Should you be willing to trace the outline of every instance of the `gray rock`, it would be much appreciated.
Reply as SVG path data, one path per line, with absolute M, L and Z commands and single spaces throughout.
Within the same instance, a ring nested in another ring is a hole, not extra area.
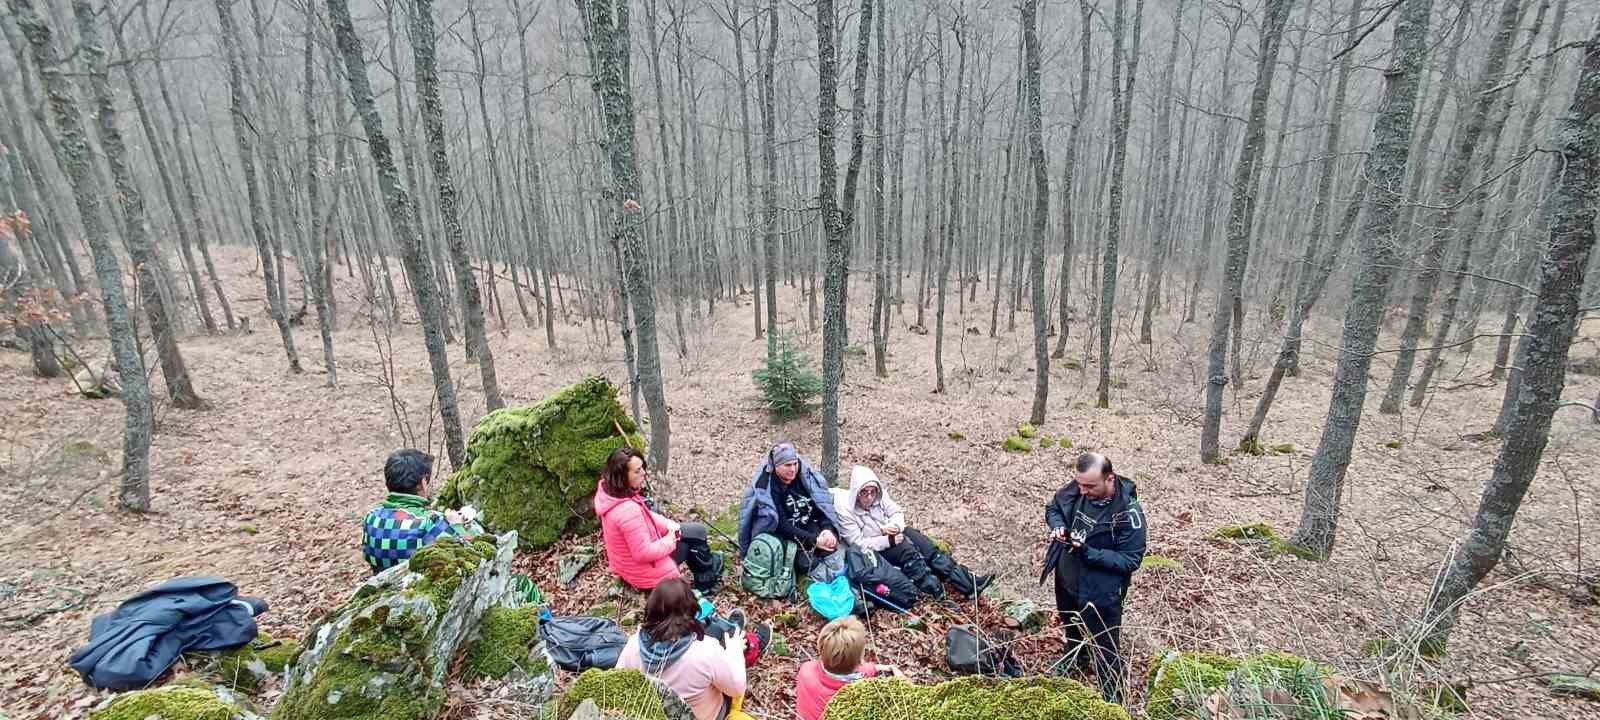
M 568 720 L 602 720 L 603 716 L 593 700 L 584 700 L 574 711 Z
M 1593 677 L 1573 674 L 1553 674 L 1545 676 L 1542 680 L 1554 694 L 1573 696 L 1591 700 L 1600 701 L 1600 681 Z
M 579 574 L 591 564 L 597 556 L 597 552 L 594 547 L 587 545 L 577 545 L 569 553 L 559 558 L 558 563 L 558 583 L 563 587 L 570 587 L 576 580 Z
M 445 678 L 455 658 L 475 634 L 485 610 L 506 598 L 512 557 L 517 544 L 514 531 L 496 538 L 491 556 L 483 542 L 461 543 L 449 537 L 419 552 L 416 571 L 406 562 L 368 579 L 343 606 L 326 617 L 310 634 L 311 640 L 287 673 L 287 686 L 274 714 L 275 720 L 308 720 L 341 715 L 341 703 L 380 704 L 393 720 L 424 720 L 437 716 L 445 698 Z M 446 596 L 441 593 L 453 583 L 455 589 Z

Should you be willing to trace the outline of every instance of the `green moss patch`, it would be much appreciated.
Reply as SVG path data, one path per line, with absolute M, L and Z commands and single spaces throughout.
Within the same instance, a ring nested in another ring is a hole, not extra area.
M 266 633 L 259 633 L 255 641 L 232 649 L 215 653 L 193 653 L 188 656 L 189 660 L 200 668 L 204 677 L 235 692 L 251 694 L 259 692 L 270 677 L 283 673 L 300 652 L 300 645 L 293 641 L 278 641 Z
M 644 441 L 616 398 L 616 388 L 603 378 L 591 377 L 554 393 L 538 404 L 503 408 L 482 418 L 468 440 L 466 467 L 449 478 L 440 494 L 440 502 L 453 508 L 471 503 L 480 509 L 488 526 L 496 532 L 516 530 L 523 549 L 538 550 L 552 545 L 563 533 L 592 531 L 596 525 L 591 502 L 603 464 L 611 452 L 625 444 L 643 448 Z
M 1037 436 L 1037 428 L 1029 423 L 1020 423 L 1017 428 L 1016 434 L 1022 438 L 1031 439 Z
M 487 677 L 499 679 L 520 668 L 535 674 L 545 668 L 528 668 L 530 647 L 537 641 L 539 608 L 534 605 L 515 608 L 494 607 L 485 612 L 479 628 L 479 636 L 466 654 L 463 671 L 467 679 Z
M 146 720 L 153 717 L 163 720 L 229 720 L 244 716 L 244 709 L 223 699 L 212 689 L 187 685 L 177 685 L 126 693 L 116 696 L 108 705 L 90 712 L 90 720 Z
M 1183 569 L 1182 563 L 1169 557 L 1158 555 L 1151 555 L 1147 554 L 1143 558 L 1140 565 L 1140 570 L 1164 570 L 1179 571 Z
M 1012 435 L 1005 439 L 1002 446 L 1005 450 L 1010 452 L 1027 453 L 1033 450 L 1032 446 L 1028 440 L 1019 435 Z
M 1128 720 L 1129 714 L 1119 706 L 1103 701 L 1098 693 L 1072 680 L 1060 678 L 1036 678 L 1021 680 L 1006 680 L 964 676 L 929 688 L 892 678 L 871 679 L 848 684 L 830 701 L 824 720 L 990 720 L 996 718 L 1015 720 Z
M 1261 522 L 1226 526 L 1217 529 L 1209 535 L 1211 539 L 1220 540 L 1253 541 L 1268 542 L 1280 539 L 1276 531 L 1269 524 Z
M 1149 720 L 1170 720 L 1206 716 L 1205 703 L 1213 694 L 1224 693 L 1235 707 L 1247 707 L 1268 696 L 1292 698 L 1294 707 L 1278 709 L 1292 712 L 1287 717 L 1302 717 L 1292 713 L 1295 708 L 1314 711 L 1308 717 L 1327 717 L 1325 713 L 1317 713 L 1317 709 L 1328 710 L 1338 707 L 1339 696 L 1323 681 L 1334 674 L 1332 668 L 1291 654 L 1269 651 L 1242 660 L 1217 654 L 1170 652 L 1154 660 L 1148 675 L 1146 713 Z
M 618 669 L 608 670 L 590 669 L 581 674 L 570 689 L 557 700 L 554 720 L 567 720 L 584 700 L 591 700 L 603 711 L 618 711 L 638 720 L 667 720 L 662 698 L 656 688 L 642 672 L 630 669 Z
M 1213 692 L 1226 685 L 1229 673 L 1238 668 L 1240 661 L 1230 657 L 1207 653 L 1174 653 L 1157 658 L 1152 664 L 1147 680 L 1146 716 L 1152 720 L 1175 720 L 1193 715 L 1201 709 L 1200 703 Z

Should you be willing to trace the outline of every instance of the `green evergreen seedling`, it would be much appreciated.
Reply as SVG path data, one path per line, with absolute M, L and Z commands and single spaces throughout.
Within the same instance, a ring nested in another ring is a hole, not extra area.
M 811 367 L 810 359 L 795 346 L 788 336 L 780 334 L 776 340 L 776 352 L 764 367 L 752 373 L 754 382 L 761 394 L 763 402 L 775 419 L 785 419 L 802 414 L 810 409 L 810 401 L 822 393 L 823 386 L 822 379 Z

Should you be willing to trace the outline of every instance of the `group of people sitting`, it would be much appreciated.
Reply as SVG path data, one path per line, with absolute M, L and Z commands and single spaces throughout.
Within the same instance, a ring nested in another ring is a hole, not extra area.
M 649 462 L 639 450 L 622 446 L 607 458 L 592 504 L 601 524 L 609 570 L 627 585 L 648 593 L 640 626 L 621 653 L 617 666 L 638 669 L 662 681 L 690 706 L 698 720 L 720 720 L 746 691 L 747 671 L 766 651 L 773 631 L 768 624 L 751 625 L 741 609 L 720 616 L 707 598 L 719 589 L 725 561 L 711 548 L 708 525 L 668 518 L 648 496 Z M 869 467 L 853 466 L 848 489 L 830 488 L 823 476 L 787 442 L 772 446 L 757 467 L 740 505 L 737 545 L 742 555 L 755 545 L 780 546 L 796 571 L 821 584 L 853 576 L 861 566 L 874 568 L 878 593 L 890 595 L 888 584 L 905 588 L 897 602 L 947 598 L 947 585 L 963 597 L 976 597 L 992 582 L 992 576 L 973 573 L 909 523 L 904 509 L 890 497 L 884 482 Z M 1078 459 L 1073 477 L 1046 506 L 1051 545 L 1042 579 L 1054 572 L 1057 606 L 1069 643 L 1091 652 L 1071 654 L 1086 664 L 1090 655 L 1104 695 L 1114 700 L 1124 666 L 1117 647 L 1121 605 L 1128 581 L 1144 554 L 1145 526 L 1133 482 L 1112 473 L 1109 459 L 1087 453 Z M 416 450 L 400 450 L 390 457 L 384 468 L 389 497 L 365 517 L 364 555 L 375 572 L 388 568 L 443 534 L 467 535 L 482 530 L 457 511 L 431 510 L 427 497 L 432 458 Z M 850 681 L 899 671 L 863 662 L 867 633 L 860 621 L 849 615 L 828 622 L 818 638 L 818 659 L 803 664 L 796 678 L 796 711 L 805 720 L 818 720 L 832 695 Z M 889 608 L 898 603 L 874 597 Z

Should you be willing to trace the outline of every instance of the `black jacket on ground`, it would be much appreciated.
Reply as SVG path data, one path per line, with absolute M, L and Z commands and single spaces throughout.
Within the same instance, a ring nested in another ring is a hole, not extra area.
M 1078 579 L 1075 595 L 1081 603 L 1093 603 L 1099 607 L 1119 606 L 1132 575 L 1139 567 L 1146 550 L 1146 520 L 1137 496 L 1135 482 L 1116 475 L 1117 491 L 1097 522 L 1089 532 L 1080 550 L 1071 553 L 1070 541 L 1051 542 L 1040 577 L 1041 583 L 1064 563 L 1077 563 L 1076 572 Z M 1046 508 L 1046 522 L 1052 530 L 1072 527 L 1075 517 L 1090 501 L 1082 496 L 1076 482 L 1070 482 L 1057 492 Z

